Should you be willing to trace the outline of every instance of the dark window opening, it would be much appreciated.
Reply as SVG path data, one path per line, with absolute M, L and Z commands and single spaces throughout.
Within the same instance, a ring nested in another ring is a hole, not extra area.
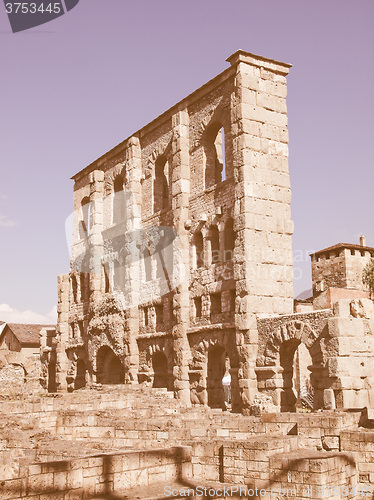
M 74 385 L 74 389 L 76 390 L 82 388 L 86 386 L 86 366 L 85 362 L 81 359 L 78 359 L 77 364 L 76 372 L 76 376 Z
M 229 308 L 231 312 L 235 312 L 236 295 L 236 291 L 234 290 L 230 290 L 229 301 L 230 299 Z
M 110 347 L 106 346 L 102 346 L 99 350 L 97 354 L 97 359 L 96 363 L 97 367 L 97 382 L 103 384 L 120 384 L 124 382 L 124 370 L 120 359 L 113 351 Z
M 148 307 L 144 307 L 143 310 L 143 324 L 144 326 L 148 326 L 149 324 L 149 309 Z
M 163 305 L 156 305 L 155 308 L 156 324 L 156 328 L 157 330 L 161 329 L 164 323 L 163 310 Z
M 229 261 L 233 259 L 236 239 L 236 233 L 233 228 L 234 224 L 232 219 L 229 219 L 226 224 L 225 226 L 224 241 L 224 261 Z
M 169 204 L 169 195 L 168 174 L 169 176 L 168 167 L 168 163 L 166 157 L 160 157 L 155 164 L 154 192 L 154 213 L 167 208 Z
M 103 269 L 104 275 L 104 291 L 105 293 L 109 293 L 110 291 L 110 282 L 107 270 L 104 265 Z
M 90 201 L 88 197 L 84 197 L 81 203 L 81 213 L 82 211 L 81 220 L 79 226 L 79 234 L 81 239 L 82 239 L 89 236 L 91 227 L 90 228 L 91 218 L 91 206 Z
M 195 317 L 199 319 L 202 315 L 202 298 L 200 297 L 196 297 L 193 299 L 194 303 Z
M 152 357 L 152 365 L 154 373 L 153 388 L 168 388 L 169 384 L 168 371 L 168 365 L 166 355 L 159 351 L 154 353 Z
M 205 169 L 205 187 L 206 189 L 215 185 L 226 179 L 225 135 L 223 127 L 215 126 L 208 131 L 205 138 L 205 158 L 206 162 Z
M 210 234 L 209 238 L 211 245 L 211 260 L 212 264 L 220 262 L 220 252 L 219 231 L 217 227 L 217 226 L 212 226 L 210 230 Z
M 169 319 L 170 323 L 173 323 L 174 321 L 174 310 L 173 301 L 172 297 L 169 301 Z
M 211 309 L 211 316 L 217 314 L 221 313 L 222 311 L 221 293 L 215 293 L 210 295 Z
M 201 232 L 197 232 L 194 236 L 195 261 L 195 268 L 199 268 L 203 267 L 204 263 L 204 254 L 203 241 L 203 237 Z
M 75 275 L 73 275 L 71 279 L 73 295 L 73 299 L 75 303 L 78 301 L 78 287 L 77 280 Z
M 122 176 L 117 176 L 114 182 L 114 188 L 113 211 L 113 225 L 121 221 L 125 218 L 125 197 L 124 184 Z

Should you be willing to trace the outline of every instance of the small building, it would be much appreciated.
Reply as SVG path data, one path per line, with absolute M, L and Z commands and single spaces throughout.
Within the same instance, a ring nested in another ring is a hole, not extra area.
M 360 236 L 360 245 L 354 244 L 340 243 L 311 254 L 313 294 L 313 303 L 314 309 L 320 309 L 331 308 L 334 302 L 340 299 L 348 299 L 369 298 L 369 292 L 367 286 L 362 282 L 363 271 L 365 267 L 374 255 L 374 248 L 366 246 L 366 240 L 364 236 Z
M 6 323 L 0 335 L 0 349 L 5 349 L 11 351 L 20 352 L 28 356 L 39 355 L 40 351 L 40 331 L 44 328 L 56 328 L 50 325 L 30 324 L 26 324 Z

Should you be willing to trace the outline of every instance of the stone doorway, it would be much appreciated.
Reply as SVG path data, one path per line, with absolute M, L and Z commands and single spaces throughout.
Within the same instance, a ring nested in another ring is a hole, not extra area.
M 207 385 L 208 405 L 212 408 L 222 408 L 224 411 L 226 408 L 224 387 L 222 381 L 226 371 L 226 352 L 224 348 L 218 345 L 209 348 L 208 352 L 207 373 Z
M 74 389 L 76 390 L 82 388 L 86 386 L 86 366 L 85 362 L 81 359 L 78 359 L 77 363 L 76 372 L 76 376 L 74 385 Z
M 158 351 L 153 354 L 152 359 L 153 373 L 154 371 L 153 388 L 168 388 L 168 365 L 166 356 L 162 351 Z
M 292 339 L 282 344 L 280 351 L 280 364 L 282 369 L 283 385 L 281 396 L 281 411 L 288 412 L 294 412 L 298 409 L 306 408 L 313 409 L 313 389 L 311 385 L 310 378 L 311 373 L 308 368 L 312 363 L 312 358 L 306 346 L 297 339 Z
M 55 362 L 50 362 L 48 366 L 48 391 L 49 393 L 53 393 L 57 391 L 56 372 L 56 366 Z
M 96 364 L 97 368 L 97 373 L 96 378 L 98 383 L 105 384 L 120 384 L 124 383 L 124 371 L 123 366 L 120 359 L 113 351 L 110 347 L 106 346 L 102 346 L 99 350 L 97 354 L 97 360 Z

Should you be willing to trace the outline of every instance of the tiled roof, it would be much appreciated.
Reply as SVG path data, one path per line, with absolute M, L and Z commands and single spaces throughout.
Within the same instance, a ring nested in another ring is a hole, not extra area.
M 358 245 L 345 243 L 339 243 L 337 244 L 318 251 L 311 254 L 309 255 L 316 255 L 328 252 L 334 250 L 342 248 L 346 248 L 358 250 L 362 250 L 367 251 L 374 252 L 374 248 L 372 247 Z
M 7 323 L 8 328 L 11 330 L 17 339 L 21 344 L 39 344 L 40 341 L 39 334 L 42 328 L 55 328 L 55 325 L 28 324 L 19 324 Z

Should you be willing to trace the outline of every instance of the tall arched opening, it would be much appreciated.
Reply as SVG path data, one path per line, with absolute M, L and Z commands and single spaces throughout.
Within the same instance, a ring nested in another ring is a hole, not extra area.
M 123 366 L 120 359 L 113 351 L 110 347 L 106 346 L 102 346 L 99 350 L 97 354 L 97 359 L 96 363 L 97 369 L 97 373 L 96 378 L 98 383 L 105 384 L 119 384 L 124 383 L 124 371 Z
M 53 393 L 57 391 L 56 374 L 56 366 L 55 362 L 50 362 L 48 366 L 48 391 L 49 393 Z
M 85 362 L 81 359 L 78 359 L 77 363 L 76 372 L 76 376 L 74 384 L 74 389 L 76 390 L 82 388 L 86 386 L 86 366 Z
M 226 353 L 224 348 L 218 345 L 216 345 L 209 348 L 208 352 L 207 371 L 207 387 L 208 405 L 212 408 L 219 408 L 226 409 L 225 398 L 225 394 L 222 380 L 225 374 L 226 368 Z
M 153 386 L 155 388 L 168 388 L 168 365 L 166 356 L 163 352 L 159 351 L 153 354 L 152 359 L 152 364 L 154 373 Z

